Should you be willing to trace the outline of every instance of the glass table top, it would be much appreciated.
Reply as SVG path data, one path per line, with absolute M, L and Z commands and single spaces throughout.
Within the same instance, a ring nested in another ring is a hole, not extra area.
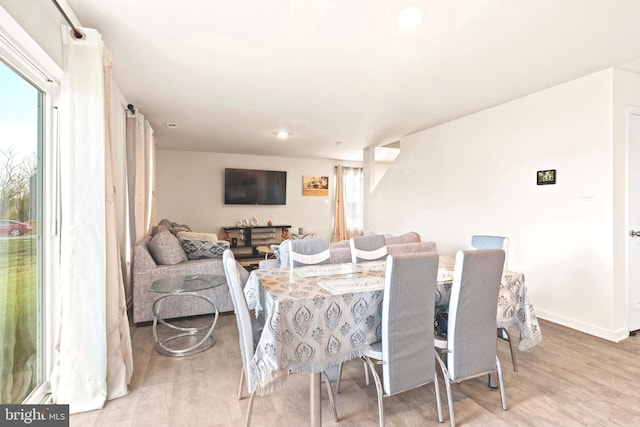
M 193 292 L 204 290 L 217 287 L 217 286 L 226 285 L 226 277 L 223 275 L 206 275 L 189 275 L 166 277 L 154 281 L 150 287 L 149 291 L 157 293 L 175 294 Z

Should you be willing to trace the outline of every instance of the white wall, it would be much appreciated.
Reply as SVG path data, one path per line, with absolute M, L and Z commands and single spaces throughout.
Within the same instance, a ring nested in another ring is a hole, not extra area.
M 619 293 L 619 282 L 614 288 L 613 221 L 614 174 L 613 141 L 613 70 L 609 69 L 540 92 L 403 138 L 400 156 L 366 202 L 365 228 L 401 232 L 414 229 L 426 240 L 436 240 L 440 254 L 450 255 L 469 246 L 471 234 L 494 234 L 510 236 L 509 267 L 525 273 L 527 286 L 538 316 L 616 341 L 622 337 L 620 319 L 613 313 L 624 308 L 614 296 Z M 536 186 L 536 170 L 557 169 L 557 185 Z M 640 103 L 640 91 L 626 98 Z M 624 76 L 637 84 L 639 76 Z
M 197 152 L 175 151 L 159 149 L 157 153 L 157 220 L 165 218 L 191 226 L 194 230 L 220 233 L 220 228 L 226 226 L 234 226 L 239 219 L 257 217 L 261 225 L 265 225 L 269 219 L 276 225 L 290 225 L 294 227 L 293 232 L 302 227 L 308 232 L 314 232 L 319 237 L 331 238 L 333 231 L 335 167 L 339 162 L 331 160 L 304 159 Z M 283 206 L 241 206 L 224 204 L 224 168 L 239 168 L 287 171 L 287 203 Z M 303 175 L 316 175 L 329 176 L 329 196 L 302 196 L 302 179 Z
M 50 57 L 58 66 L 62 67 L 62 51 L 61 24 L 65 24 L 65 20 L 50 0 L 45 2 L 39 1 L 9 0 L 0 0 L 0 7 L 4 8 L 12 17 L 38 44 Z

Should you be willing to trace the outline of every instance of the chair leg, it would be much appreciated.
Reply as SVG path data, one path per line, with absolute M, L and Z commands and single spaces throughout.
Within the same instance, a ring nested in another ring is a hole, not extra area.
M 339 394 L 341 390 L 340 389 L 341 384 L 341 380 L 343 364 L 341 363 L 340 363 L 337 377 L 336 384 L 336 394 Z
M 438 415 L 438 419 L 439 423 L 443 423 L 443 418 L 440 393 L 439 385 L 439 381 L 436 373 L 435 372 L 434 377 L 434 384 L 436 400 L 437 409 Z
M 335 401 L 335 399 L 331 382 L 326 372 L 322 371 L 322 373 L 321 373 L 324 377 L 327 387 L 328 396 L 330 403 L 330 405 L 335 423 L 339 421 Z
M 250 424 L 252 412 L 252 408 L 256 391 L 255 390 L 251 393 L 250 397 L 245 424 L 245 427 L 250 427 Z
M 501 397 L 502 407 L 503 411 L 507 411 L 506 395 L 505 395 L 503 379 L 501 367 L 500 362 L 497 356 L 496 357 L 496 364 L 498 376 L 500 393 Z
M 363 358 L 364 369 L 365 377 L 365 383 L 368 387 L 370 384 L 370 380 L 368 368 L 367 363 Z
M 517 364 L 516 355 L 513 348 L 513 342 L 511 338 L 511 336 L 509 332 L 506 328 L 498 328 L 498 334 L 499 338 L 503 340 L 508 341 L 512 360 L 513 368 L 514 372 L 518 372 Z M 506 335 L 506 338 L 503 337 Z
M 383 398 L 382 394 L 383 394 L 381 381 L 376 371 L 373 363 L 369 357 L 365 357 L 365 367 L 368 366 L 371 371 L 373 377 L 375 382 L 376 386 L 378 401 L 379 423 L 379 427 L 384 427 L 384 415 L 383 402 Z
M 451 427 L 455 427 L 455 422 L 452 397 L 450 381 L 451 383 L 449 376 L 448 371 L 439 353 L 436 352 L 436 356 L 440 365 L 443 376 L 445 383 L 446 390 L 449 409 L 450 423 Z
M 244 383 L 245 375 L 245 373 L 244 366 L 241 371 L 240 381 L 238 391 L 238 395 L 237 399 L 240 400 L 242 400 L 242 395 Z

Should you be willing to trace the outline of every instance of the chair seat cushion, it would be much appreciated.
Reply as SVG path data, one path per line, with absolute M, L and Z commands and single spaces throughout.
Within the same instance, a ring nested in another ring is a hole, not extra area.
M 436 349 L 445 350 L 448 348 L 448 343 L 446 338 L 438 336 L 434 336 L 434 345 Z
M 381 360 L 383 359 L 382 350 L 382 341 L 378 341 L 370 345 L 370 347 L 366 350 L 365 350 L 363 355 L 377 360 Z

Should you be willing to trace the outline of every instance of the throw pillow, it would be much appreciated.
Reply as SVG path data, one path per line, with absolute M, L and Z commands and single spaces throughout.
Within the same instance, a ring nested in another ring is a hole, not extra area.
M 188 226 L 180 225 L 174 225 L 172 229 L 170 231 L 176 236 L 178 236 L 179 233 L 184 232 L 190 232 L 191 230 Z
M 153 227 L 150 234 L 152 235 L 150 236 L 155 236 L 156 234 L 164 231 L 169 232 L 171 231 L 167 228 L 161 225 L 158 225 Z
M 160 226 L 162 226 L 170 230 L 173 226 L 171 221 L 167 219 L 163 219 L 157 224 Z
M 181 231 L 177 233 L 177 238 L 181 240 L 185 239 L 189 239 L 210 240 L 218 240 L 216 233 L 206 233 L 187 231 Z
M 171 224 L 172 228 L 172 232 L 175 234 L 180 231 L 186 231 L 191 232 L 192 230 L 188 225 L 184 224 L 179 224 L 175 222 L 172 222 Z
M 188 259 L 191 260 L 205 258 L 221 258 L 224 251 L 230 247 L 229 242 L 222 240 L 208 240 L 185 238 L 181 239 L 182 248 Z
M 164 265 L 175 265 L 183 262 L 187 260 L 187 257 L 178 239 L 171 233 L 164 231 L 154 235 L 148 246 L 149 251 L 157 264 Z

